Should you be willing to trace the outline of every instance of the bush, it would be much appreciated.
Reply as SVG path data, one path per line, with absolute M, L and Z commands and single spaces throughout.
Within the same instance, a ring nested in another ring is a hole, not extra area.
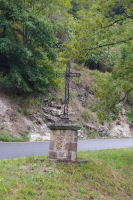
M 0 134 L 0 141 L 7 142 L 11 142 L 11 136 L 7 133 L 3 133 L 5 134 Z

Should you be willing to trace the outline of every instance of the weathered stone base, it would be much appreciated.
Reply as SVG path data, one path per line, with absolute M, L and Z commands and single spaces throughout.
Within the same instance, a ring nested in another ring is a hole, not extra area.
M 49 150 L 49 159 L 63 160 L 72 161 L 76 161 L 77 159 L 77 147 L 78 135 L 78 131 L 80 128 L 80 126 L 71 124 L 51 124 L 47 126 L 51 129 L 51 140 Z

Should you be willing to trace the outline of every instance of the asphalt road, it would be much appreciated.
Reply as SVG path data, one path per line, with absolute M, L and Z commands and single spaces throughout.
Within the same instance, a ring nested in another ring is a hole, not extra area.
M 46 154 L 48 153 L 49 143 L 50 142 L 38 142 L 34 143 L 34 142 L 32 143 L 0 143 L 0 158 L 1 160 L 4 159 L 14 158 L 30 156 L 35 155 L 41 155 Z M 95 150 L 105 149 L 122 148 L 126 148 L 133 147 L 133 139 L 97 139 L 93 140 L 83 140 L 78 142 L 78 151 Z

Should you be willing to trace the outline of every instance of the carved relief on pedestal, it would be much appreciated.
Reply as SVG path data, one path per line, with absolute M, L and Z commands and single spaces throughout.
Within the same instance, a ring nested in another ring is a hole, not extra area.
M 63 137 L 61 136 L 57 136 L 56 141 L 56 149 L 59 151 L 61 151 L 63 146 Z

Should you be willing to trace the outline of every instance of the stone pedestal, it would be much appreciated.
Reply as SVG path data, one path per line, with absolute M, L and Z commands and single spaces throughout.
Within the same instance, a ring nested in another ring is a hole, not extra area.
M 68 123 L 69 124 L 63 123 L 54 123 L 52 124 L 48 124 L 48 126 L 51 130 L 51 135 L 49 151 L 49 159 L 53 159 L 67 161 L 76 161 L 77 157 L 77 149 L 78 135 L 78 131 L 81 127 L 79 125 Z

